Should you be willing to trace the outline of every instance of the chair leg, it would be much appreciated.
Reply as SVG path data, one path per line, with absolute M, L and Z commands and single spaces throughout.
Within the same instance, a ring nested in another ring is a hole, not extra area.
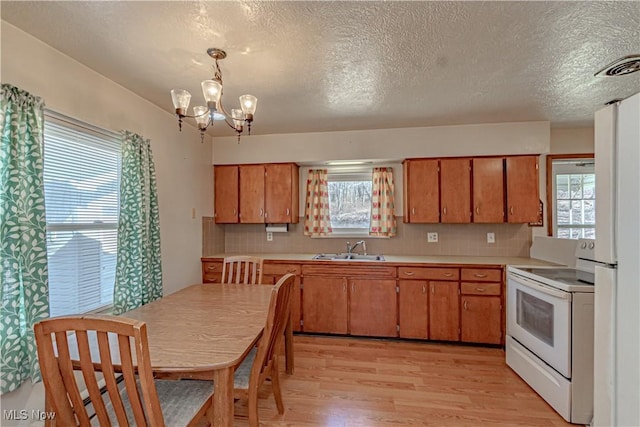
M 274 396 L 279 414 L 284 414 L 284 407 L 280 385 L 279 378 L 279 371 L 277 359 L 277 355 L 273 360 L 271 370 L 271 380 Z
M 258 408 L 258 386 L 254 386 L 250 385 L 248 392 L 248 396 L 249 426 L 252 427 L 259 427 Z

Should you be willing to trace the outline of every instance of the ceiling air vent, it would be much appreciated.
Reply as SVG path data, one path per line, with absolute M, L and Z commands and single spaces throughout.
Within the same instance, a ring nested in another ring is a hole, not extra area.
M 640 54 L 635 54 L 622 57 L 609 64 L 595 74 L 594 76 L 621 76 L 630 74 L 635 72 L 640 71 Z

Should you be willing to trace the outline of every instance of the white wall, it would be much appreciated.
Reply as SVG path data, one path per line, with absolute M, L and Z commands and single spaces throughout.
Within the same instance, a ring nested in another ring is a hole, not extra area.
M 522 122 L 471 125 L 404 128 L 332 132 L 261 135 L 243 136 L 239 145 L 235 137 L 214 137 L 214 164 L 223 164 L 281 162 L 294 162 L 303 163 L 336 160 L 401 160 L 406 158 L 520 154 L 537 154 L 549 152 L 550 131 L 549 122 Z M 254 128 L 259 127 L 259 119 L 257 115 Z
M 126 129 L 138 133 L 151 140 L 156 166 L 160 212 L 164 293 L 168 294 L 188 285 L 201 282 L 200 262 L 202 241 L 202 216 L 213 216 L 212 147 L 209 137 L 202 145 L 198 130 L 183 125 L 183 132 L 179 133 L 176 119 L 170 114 L 92 70 L 9 24 L 3 21 L 1 26 L 2 80 L 43 98 L 48 108 L 103 128 L 114 130 Z M 42 399 L 40 383 L 31 393 L 31 384 L 26 382 L 22 389 L 1 397 L 3 408 L 38 409 Z M 197 211 L 192 219 L 192 208 Z

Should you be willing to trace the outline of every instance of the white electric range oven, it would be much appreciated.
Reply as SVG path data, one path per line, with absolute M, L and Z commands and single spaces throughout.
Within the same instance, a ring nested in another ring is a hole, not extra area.
M 593 250 L 595 244 L 593 240 L 584 239 L 579 242 L 576 252 L 577 260 L 575 269 L 563 267 L 527 268 L 509 266 L 507 272 L 507 321 L 506 360 L 508 365 L 520 376 L 564 418 L 571 423 L 588 424 L 593 417 L 593 368 L 594 306 L 594 273 Z

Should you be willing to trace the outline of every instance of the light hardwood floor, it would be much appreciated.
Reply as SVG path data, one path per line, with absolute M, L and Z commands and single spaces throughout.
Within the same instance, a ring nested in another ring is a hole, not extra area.
M 290 376 L 282 373 L 281 382 L 286 414 L 280 416 L 277 412 L 269 383 L 262 386 L 259 402 L 260 425 L 273 426 L 360 426 L 364 427 L 429 425 L 436 426 L 570 426 L 520 378 L 506 366 L 504 353 L 501 349 L 415 342 L 298 335 L 294 337 L 295 359 L 295 373 Z M 235 426 L 246 426 L 246 404 L 238 400 L 235 408 L 237 416 Z

